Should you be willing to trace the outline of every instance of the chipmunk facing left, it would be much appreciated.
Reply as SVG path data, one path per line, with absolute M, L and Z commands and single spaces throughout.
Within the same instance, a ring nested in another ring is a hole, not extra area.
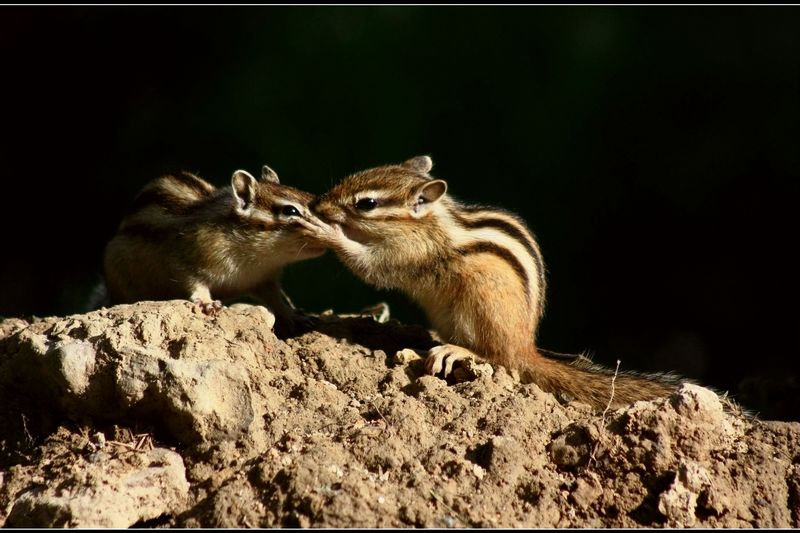
M 230 186 L 218 189 L 199 177 L 186 172 L 161 177 L 147 184 L 134 200 L 115 235 L 107 245 L 104 257 L 104 277 L 111 304 L 139 301 L 189 298 L 209 313 L 221 308 L 220 299 L 251 293 L 266 304 L 278 319 L 291 323 L 300 319 L 283 295 L 279 282 L 281 271 L 287 264 L 321 255 L 326 250 L 300 234 L 298 220 L 310 216 L 309 207 L 314 195 L 280 183 L 277 174 L 266 165 L 259 180 L 241 169 L 233 173 Z
M 326 221 L 313 218 L 303 221 L 309 235 L 335 250 L 340 259 L 357 275 L 376 287 L 399 289 L 422 306 L 434 328 L 447 343 L 430 349 L 426 363 L 428 372 L 449 374 L 456 360 L 476 357 L 519 370 L 523 380 L 536 383 L 544 390 L 578 399 L 598 408 L 668 395 L 679 384 L 671 375 L 622 372 L 616 377 L 613 401 L 611 391 L 613 371 L 594 364 L 580 356 L 564 356 L 537 348 L 536 335 L 544 307 L 546 283 L 543 259 L 535 237 L 520 219 L 503 210 L 467 206 L 447 196 L 447 182 L 431 177 L 432 159 L 421 155 L 402 164 L 377 167 L 350 175 L 318 199 L 312 210 Z

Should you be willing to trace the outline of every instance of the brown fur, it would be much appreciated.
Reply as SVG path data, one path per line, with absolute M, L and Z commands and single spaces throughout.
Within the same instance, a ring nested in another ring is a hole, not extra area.
M 274 181 L 253 179 L 251 205 L 244 211 L 230 186 L 217 189 L 197 176 L 183 172 L 177 176 L 164 176 L 147 184 L 131 205 L 116 234 L 107 245 L 104 257 L 104 276 L 111 304 L 148 300 L 192 298 L 206 299 L 206 295 L 221 299 L 254 292 L 279 314 L 287 314 L 278 283 L 280 272 L 288 263 L 320 255 L 325 250 L 314 246 L 296 230 L 300 227 L 296 217 L 281 216 L 280 208 L 287 203 L 297 206 L 303 216 L 309 216 L 308 207 L 314 196 Z
M 383 166 L 353 174 L 324 194 L 313 208 L 320 217 L 341 227 L 342 235 L 336 236 L 335 230 L 319 227 L 310 233 L 335 250 L 342 261 L 367 282 L 379 287 L 399 289 L 415 300 L 425 311 L 439 335 L 449 344 L 460 346 L 491 362 L 519 370 L 522 378 L 535 383 L 544 390 L 583 401 L 598 409 L 666 395 L 675 388 L 677 380 L 668 375 L 640 375 L 624 371 L 616 377 L 614 396 L 611 400 L 611 381 L 615 373 L 576 356 L 572 362 L 560 360 L 538 350 L 535 340 L 539 322 L 544 308 L 544 266 L 536 240 L 521 220 L 503 211 L 486 208 L 467 207 L 444 195 L 429 203 L 418 204 L 420 189 L 434 180 L 429 174 L 430 163 L 416 157 L 405 164 Z M 370 191 L 382 201 L 375 209 L 364 211 L 355 206 L 361 194 Z

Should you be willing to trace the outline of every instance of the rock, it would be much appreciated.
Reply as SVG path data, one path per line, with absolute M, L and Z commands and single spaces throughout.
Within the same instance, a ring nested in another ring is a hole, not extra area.
M 80 396 L 86 392 L 95 369 L 96 352 L 92 344 L 85 341 L 78 340 L 62 343 L 58 343 L 46 354 L 54 360 L 57 374 L 63 378 L 63 386 L 66 393 Z
M 572 424 L 559 433 L 550 446 L 550 452 L 553 462 L 560 467 L 570 469 L 585 466 L 588 462 L 592 452 L 596 439 L 596 430 L 584 424 Z
M 477 527 L 686 527 L 800 527 L 800 424 L 748 419 L 709 389 L 686 384 L 669 396 L 597 414 L 579 402 L 564 403 L 505 368 L 459 365 L 467 381 L 427 375 L 419 355 L 437 343 L 426 329 L 360 316 L 324 316 L 311 332 L 281 341 L 273 335 L 274 316 L 262 306 L 240 305 L 223 308 L 214 317 L 194 312 L 191 302 L 174 301 L 115 306 L 83 315 L 0 321 L 0 526 L 58 527 Z
M 100 419 L 115 420 L 131 416 L 148 418 L 168 429 L 178 442 L 197 443 L 207 440 L 237 439 L 249 430 L 255 414 L 249 382 L 248 366 L 253 365 L 255 352 L 268 357 L 275 340 L 270 330 L 275 317 L 261 306 L 241 305 L 233 309 L 224 309 L 215 320 L 193 313 L 190 306 L 183 303 L 141 302 L 50 323 L 46 321 L 16 330 L 5 342 L 15 348 L 13 356 L 0 360 L 0 383 L 23 392 L 34 385 L 38 394 L 49 397 L 73 420 L 87 415 Z M 248 345 L 234 342 L 237 337 L 264 339 L 265 343 Z M 86 338 L 90 329 L 96 334 Z
M 422 359 L 422 356 L 414 350 L 406 348 L 396 352 L 393 358 L 393 362 L 396 364 L 406 364 L 412 361 L 418 360 Z
M 681 464 L 673 484 L 659 496 L 658 510 L 667 517 L 668 523 L 671 527 L 691 527 L 695 525 L 696 521 L 697 501 L 701 491 L 710 489 L 711 479 L 709 473 L 700 465 L 693 463 Z
M 76 465 L 75 473 L 57 485 L 38 486 L 22 493 L 14 503 L 6 524 L 11 527 L 31 527 L 128 528 L 139 522 L 153 519 L 166 514 L 179 513 L 184 507 L 188 496 L 189 485 L 185 477 L 183 461 L 177 453 L 159 447 L 142 453 L 135 463 L 105 456 L 99 460 Z

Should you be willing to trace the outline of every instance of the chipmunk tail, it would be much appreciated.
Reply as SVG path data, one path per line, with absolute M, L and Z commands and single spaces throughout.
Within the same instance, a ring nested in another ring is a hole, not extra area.
M 540 349 L 527 367 L 522 369 L 520 374 L 523 381 L 535 383 L 543 390 L 554 394 L 562 400 L 577 400 L 588 404 L 598 410 L 621 407 L 642 400 L 650 400 L 668 396 L 689 380 L 672 373 L 643 373 L 627 370 L 614 369 L 593 363 L 588 357 L 578 354 L 563 354 Z

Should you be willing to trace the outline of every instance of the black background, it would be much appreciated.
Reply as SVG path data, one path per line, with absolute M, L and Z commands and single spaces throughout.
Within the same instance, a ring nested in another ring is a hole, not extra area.
M 523 216 L 537 235 L 548 267 L 548 309 L 540 330 L 540 345 L 559 351 L 591 350 L 596 362 L 647 371 L 672 370 L 734 394 L 763 417 L 800 420 L 797 362 L 800 349 L 796 247 L 800 125 L 800 10 L 788 7 L 34 7 L 0 8 L 0 144 L 1 208 L 0 314 L 8 316 L 80 313 L 88 291 L 99 280 L 102 249 L 115 230 L 122 210 L 146 181 L 183 168 L 223 186 L 237 167 L 256 173 L 264 162 L 275 168 L 284 182 L 318 194 L 350 172 L 427 153 L 434 157 L 434 175 L 448 181 L 450 193 L 465 201 L 502 206 Z M 387 299 L 395 317 L 412 323 L 425 321 L 417 309 L 400 294 L 382 293 L 362 284 L 330 255 L 292 266 L 285 274 L 285 288 L 298 305 L 311 311 L 351 311 Z

